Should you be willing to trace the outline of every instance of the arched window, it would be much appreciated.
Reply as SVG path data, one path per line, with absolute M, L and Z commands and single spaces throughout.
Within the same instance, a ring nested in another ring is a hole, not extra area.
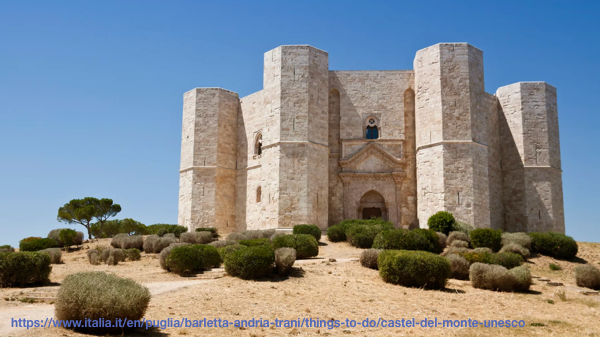
M 377 118 L 375 117 L 368 117 L 365 121 L 365 138 L 368 139 L 378 139 L 380 130 L 379 127 L 379 122 Z
M 262 134 L 260 133 L 258 133 L 255 139 L 255 146 L 254 153 L 256 156 L 260 156 L 262 153 Z
M 257 203 L 261 202 L 261 186 L 258 186 L 256 190 L 256 201 Z

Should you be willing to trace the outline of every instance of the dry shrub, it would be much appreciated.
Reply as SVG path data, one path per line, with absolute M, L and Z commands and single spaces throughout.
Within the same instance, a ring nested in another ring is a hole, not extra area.
M 165 234 L 162 238 L 156 235 L 148 235 L 144 241 L 143 248 L 146 253 L 160 253 L 163 249 L 167 247 L 171 244 L 177 242 L 177 241 L 174 235 Z
M 122 249 L 104 249 L 102 252 L 102 258 L 101 260 L 105 262 L 108 265 L 116 265 L 120 262 L 121 262 L 125 260 L 125 255 Z
M 133 248 L 129 249 L 125 249 L 124 252 L 126 258 L 130 261 L 137 261 L 141 259 L 141 257 L 140 250 L 136 248 Z
M 462 280 L 469 280 L 469 269 L 470 265 L 468 261 L 463 257 L 457 254 L 451 254 L 446 257 L 450 261 L 451 267 L 451 278 Z
M 436 233 L 438 236 L 438 240 L 440 248 L 440 250 L 443 250 L 447 245 L 447 235 L 444 235 L 446 234 L 440 232 L 436 232 Z
M 444 256 L 448 256 L 452 254 L 462 254 L 467 253 L 473 251 L 467 248 L 455 247 L 449 247 L 445 249 L 445 251 L 440 255 Z
M 41 251 L 39 252 L 42 252 L 47 253 L 50 257 L 51 264 L 60 264 L 62 263 L 61 256 L 62 258 L 62 253 L 60 248 L 48 248 Z
M 88 259 L 89 263 L 94 265 L 98 263 L 92 263 L 92 256 L 96 255 L 96 260 L 97 262 L 100 255 L 100 253 L 99 251 L 94 249 L 91 249 L 86 252 Z
M 471 265 L 469 272 L 469 277 L 473 287 L 475 288 L 492 290 L 507 291 L 512 291 L 515 284 L 515 279 L 512 273 L 511 273 L 505 268 L 501 266 L 481 263 L 476 262 Z
M 360 262 L 363 267 L 366 267 L 372 269 L 378 270 L 378 266 L 377 262 L 379 255 L 383 250 L 379 249 L 367 249 L 362 252 L 360 256 Z
M 60 238 L 60 232 L 67 228 L 58 228 L 60 229 L 55 229 L 49 232 L 47 238 L 53 239 L 57 242 L 60 247 L 64 247 L 64 244 Z M 73 244 L 78 246 L 82 244 L 84 235 L 83 232 L 77 231 L 75 236 L 73 239 Z
M 487 253 L 492 254 L 493 252 L 490 248 L 486 247 L 478 247 L 473 250 L 473 252 L 478 253 Z
M 213 236 L 211 232 L 207 231 L 201 231 L 199 232 L 190 232 L 182 233 L 180 236 L 180 242 L 184 242 L 192 244 L 207 244 L 213 241 Z
M 2 245 L 4 246 L 0 246 L 0 253 L 9 252 L 14 252 L 15 250 L 12 246 L 8 245 Z
M 504 246 L 510 244 L 516 244 L 521 246 L 529 250 L 531 250 L 531 245 L 532 241 L 531 237 L 527 234 L 522 232 L 517 232 L 519 233 L 503 233 L 501 239 L 502 237 L 502 245 Z
M 575 272 L 576 284 L 581 287 L 584 287 L 596 290 L 600 290 L 600 271 L 597 267 L 587 264 L 586 265 L 582 265 L 575 267 L 574 272 Z
M 143 248 L 143 237 L 140 235 L 131 235 L 133 236 L 128 236 L 124 243 L 124 245 L 119 248 L 126 249 L 133 249 L 142 250 Z
M 453 240 L 450 246 L 452 247 L 459 248 L 468 248 L 469 246 L 468 242 L 460 240 Z
M 276 229 L 268 229 L 266 230 L 246 230 L 240 233 L 230 233 L 227 238 L 227 240 L 233 240 L 237 241 L 244 240 L 248 240 L 268 238 L 269 239 L 276 234 Z
M 230 233 L 227 237 L 227 241 L 238 241 L 244 239 L 244 238 L 241 233 L 233 232 L 234 233 Z
M 145 287 L 131 280 L 100 272 L 87 272 L 69 275 L 64 279 L 58 292 L 55 309 L 56 318 L 60 320 L 83 320 L 87 319 L 96 320 L 102 318 L 109 321 L 114 325 L 116 319 L 140 320 L 144 315 L 151 297 L 149 290 Z
M 99 255 L 98 254 L 94 254 L 90 256 L 89 261 L 90 259 L 90 264 L 95 265 L 99 265 L 100 263 L 99 259 Z
M 446 242 L 447 246 L 451 246 L 454 241 L 457 240 L 463 241 L 469 243 L 470 241 L 468 234 L 465 233 L 460 231 L 452 231 L 448 236 Z
M 279 275 L 289 275 L 292 269 L 293 265 L 296 260 L 296 250 L 292 248 L 284 247 L 275 250 L 275 264 Z
M 525 292 L 529 290 L 532 283 L 532 279 L 530 269 L 525 266 L 521 266 L 510 269 L 509 271 L 513 276 L 515 281 L 513 289 L 516 291 Z
M 119 264 L 118 263 L 118 262 L 114 257 L 110 256 L 106 259 L 106 264 L 112 266 Z
M 114 236 L 111 241 L 110 244 L 113 248 L 123 248 L 128 237 L 128 234 L 124 233 L 121 233 Z
M 508 252 L 517 254 L 526 259 L 530 257 L 530 251 L 526 248 L 518 244 L 513 243 L 509 243 L 509 244 L 504 245 L 499 252 L 500 253 Z
M 165 234 L 161 237 L 166 238 L 177 239 L 177 237 L 175 233 L 167 233 Z
M 214 241 L 209 243 L 209 245 L 213 246 L 216 248 L 221 248 L 226 246 L 235 245 L 239 245 L 239 242 L 238 242 L 234 240 L 223 240 L 221 241 Z
M 167 271 L 171 271 L 170 270 L 167 265 L 166 260 L 172 249 L 179 246 L 189 245 L 191 243 L 181 242 L 179 243 L 173 243 L 171 244 L 160 252 L 159 261 L 161 268 Z

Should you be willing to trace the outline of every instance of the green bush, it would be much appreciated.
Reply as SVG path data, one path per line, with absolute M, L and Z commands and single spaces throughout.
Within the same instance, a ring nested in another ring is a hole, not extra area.
M 185 242 L 193 244 L 207 244 L 213 241 L 213 235 L 211 232 L 207 231 L 200 231 L 196 232 L 192 232 L 182 233 L 180 236 L 180 242 Z
M 128 218 L 119 220 L 118 219 L 106 221 L 103 226 L 101 231 L 99 222 L 91 226 L 91 232 L 94 237 L 99 238 L 112 238 L 118 234 L 137 235 L 145 235 L 149 234 L 146 226 L 140 222 L 133 220 L 135 219 Z
M 530 257 L 530 251 L 526 248 L 518 244 L 513 243 L 509 243 L 502 246 L 502 249 L 498 252 L 502 253 L 505 252 L 509 252 L 513 253 L 518 254 L 524 259 L 526 259 Z
M 166 263 L 166 260 L 171 251 L 174 247 L 180 246 L 191 245 L 188 243 L 172 243 L 167 247 L 165 248 L 160 252 L 159 261 L 161 268 L 167 271 L 170 271 Z
M 282 247 L 284 248 L 279 248 L 275 250 L 275 263 L 278 274 L 284 276 L 289 275 L 292 269 L 294 263 L 296 259 L 296 252 L 294 248 Z
M 87 319 L 96 320 L 102 318 L 107 321 L 111 321 L 114 327 L 117 319 L 139 320 L 145 315 L 151 296 L 148 289 L 132 280 L 100 272 L 86 272 L 69 275 L 63 280 L 58 292 L 55 308 L 56 318 L 60 320 L 83 320 Z
M 374 219 L 370 220 L 364 220 L 353 223 L 346 226 L 346 236 L 351 245 L 360 248 L 372 248 L 375 237 L 384 230 L 390 230 L 394 229 L 393 224 L 378 221 L 378 219 Z
M 421 251 L 385 250 L 379 254 L 378 262 L 379 272 L 384 281 L 390 283 L 413 287 L 421 287 L 435 289 L 439 289 L 444 288 L 447 280 L 450 276 L 451 272 L 451 266 L 449 260 L 433 253 Z
M 511 269 L 520 266 L 524 263 L 524 259 L 519 255 L 514 253 L 508 252 L 503 252 L 501 253 L 494 254 L 493 259 L 493 264 L 500 265 L 508 269 Z
M 137 261 L 141 259 L 141 257 L 140 250 L 136 248 L 132 248 L 128 249 L 125 249 L 124 252 L 126 259 L 130 261 Z
M 379 233 L 375 238 L 372 247 L 375 249 L 410 250 L 418 250 L 436 253 L 441 252 L 438 235 L 432 230 L 418 228 L 412 230 L 398 229 L 386 230 Z
M 204 232 L 206 231 L 211 233 L 213 238 L 215 238 L 215 239 L 219 237 L 218 230 L 217 228 L 211 227 L 204 227 L 200 228 L 196 228 L 195 231 L 198 232 Z
M 464 280 L 469 279 L 469 273 L 470 263 L 463 257 L 458 254 L 451 254 L 447 256 L 447 258 L 451 265 L 451 278 L 455 279 Z
M 577 242 L 571 237 L 560 233 L 550 232 L 545 233 L 529 233 L 532 239 L 532 250 L 535 252 L 553 257 L 559 259 L 571 260 L 577 255 L 578 249 Z
M 50 257 L 47 253 L 37 252 L 8 252 L 4 253 L 0 253 L 0 287 L 18 287 L 28 285 L 45 283 L 49 282 L 49 276 L 52 269 Z
M 62 231 L 66 230 L 71 234 L 64 234 L 62 235 L 67 235 L 71 237 L 71 243 L 69 246 L 73 245 L 77 245 L 78 246 L 82 244 L 84 235 L 83 232 L 77 231 L 71 230 L 73 229 L 63 228 L 58 228 L 60 229 L 55 229 L 49 232 L 47 238 L 52 239 L 56 241 L 59 247 L 64 247 L 66 246 L 64 242 L 65 241 L 61 239 L 60 234 Z M 75 236 L 73 238 L 72 236 L 72 232 L 75 232 Z
M 261 246 L 247 247 L 226 255 L 224 264 L 226 272 L 230 275 L 244 279 L 258 279 L 270 275 L 273 271 L 273 267 L 275 260 L 275 255 L 272 249 L 265 245 Z M 305 235 L 307 236 L 316 241 L 311 235 Z M 231 248 L 236 246 L 227 246 Z
M 479 252 L 472 251 L 460 254 L 462 256 L 471 264 L 476 263 L 494 264 L 494 255 L 493 253 L 485 252 Z
M 220 255 L 222 260 L 225 261 L 227 256 L 228 255 L 236 251 L 247 248 L 248 247 L 239 244 L 237 245 L 229 245 L 221 247 L 217 249 L 219 254 Z
M 23 239 L 22 238 L 21 242 L 28 242 L 38 240 L 43 238 L 39 237 L 28 237 Z
M 220 255 L 218 251 L 214 246 L 207 245 L 201 244 L 203 245 L 198 245 L 203 257 L 204 262 L 205 260 L 205 264 L 204 269 L 208 270 L 212 268 L 219 268 L 223 260 Z
M 12 246 L 8 245 L 4 245 L 0 246 L 0 253 L 9 252 L 14 252 L 15 250 Z
M 30 240 L 25 239 L 20 241 L 19 247 L 21 252 L 30 251 L 38 251 L 43 250 L 49 248 L 54 248 L 58 247 L 58 243 L 55 240 L 46 238 L 45 239 L 40 238 L 36 239 Z
M 502 236 L 502 231 L 488 228 L 481 228 L 470 231 L 469 235 L 471 244 L 474 248 L 482 247 L 486 247 L 491 249 L 495 252 L 501 248 Z
M 268 245 L 270 244 L 270 239 L 266 238 L 263 238 L 259 239 L 240 240 L 239 243 L 240 244 L 249 247 L 251 246 Z
M 347 240 L 344 228 L 337 225 L 336 225 L 329 227 L 327 230 L 327 236 L 329 241 L 332 242 L 338 242 L 345 241 Z
M 167 224 L 155 224 L 146 227 L 147 234 L 151 234 L 157 235 L 160 237 L 170 233 L 175 235 L 178 239 L 181 234 L 187 232 L 188 228 L 183 226 Z
M 473 263 L 470 267 L 469 276 L 471 283 L 474 288 L 505 291 L 512 291 L 516 281 L 512 273 L 510 272 L 504 267 L 497 265 L 478 263 Z
M 313 236 L 318 242 L 320 239 L 322 234 L 321 230 L 318 226 L 309 224 L 300 224 L 302 225 L 297 225 L 293 227 L 293 234 L 309 234 Z
M 444 211 L 440 211 L 429 217 L 428 222 L 428 228 L 436 232 L 440 232 L 448 235 L 455 225 L 456 221 L 452 213 Z
M 515 281 L 513 289 L 520 292 L 528 292 L 532 283 L 532 278 L 530 270 L 525 266 L 520 266 L 510 269 L 509 271 L 513 276 Z
M 588 264 L 584 265 L 576 266 L 574 270 L 576 281 L 577 286 L 584 287 L 596 290 L 600 290 L 600 271 L 597 267 Z
M 377 263 L 379 255 L 383 250 L 379 249 L 367 249 L 361 252 L 360 259 L 359 259 L 362 266 L 368 268 L 377 270 L 378 269 L 378 265 Z
M 302 259 L 317 256 L 319 252 L 319 248 L 318 243 L 315 238 L 311 235 L 307 234 L 293 234 L 289 235 L 279 236 L 273 239 L 272 246 L 274 250 L 280 248 L 284 247 L 293 248 L 296 250 L 297 258 Z
M 520 232 L 516 232 L 518 233 L 503 233 L 502 236 L 502 246 L 504 246 L 510 244 L 516 244 L 521 246 L 529 250 L 531 250 L 531 244 L 532 240 L 530 236 L 526 233 Z
M 59 232 L 59 237 L 64 247 L 68 248 L 75 244 L 77 237 L 77 233 L 75 230 L 69 229 L 64 229 Z
M 167 269 L 178 274 L 184 274 L 190 272 L 196 272 L 208 270 L 214 267 L 219 267 L 221 263 L 221 258 L 216 248 L 210 245 L 194 244 L 182 245 L 174 246 L 166 258 L 165 262 Z
M 59 264 L 63 263 L 61 257 L 62 257 L 62 253 L 60 248 L 50 248 L 39 251 L 42 253 L 45 253 L 49 255 L 51 263 L 52 264 Z

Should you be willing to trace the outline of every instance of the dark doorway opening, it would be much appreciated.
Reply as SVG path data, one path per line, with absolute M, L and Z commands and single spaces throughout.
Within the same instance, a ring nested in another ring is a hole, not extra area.
M 364 208 L 362 212 L 362 218 L 365 219 L 378 218 L 382 218 L 382 212 L 380 208 Z

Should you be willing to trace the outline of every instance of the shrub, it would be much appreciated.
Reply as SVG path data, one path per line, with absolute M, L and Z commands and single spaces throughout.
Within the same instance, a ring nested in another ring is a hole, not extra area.
M 524 263 L 524 259 L 519 255 L 514 253 L 508 252 L 498 253 L 493 255 L 493 264 L 500 265 L 508 269 L 511 269 L 520 266 Z
M 50 258 L 51 264 L 60 264 L 62 263 L 61 256 L 62 258 L 62 253 L 60 248 L 50 248 L 42 250 L 40 252 L 48 254 Z
M 229 241 L 238 241 L 244 239 L 244 238 L 241 233 L 233 232 L 228 235 L 226 240 Z
M 238 277 L 244 279 L 256 279 L 270 275 L 273 271 L 273 265 L 275 261 L 275 254 L 268 246 L 255 246 L 241 249 L 226 255 L 225 262 L 225 270 L 229 275 Z M 307 236 L 316 241 L 311 235 L 305 235 Z M 232 248 L 236 246 L 228 246 Z
M 493 252 L 490 248 L 484 247 L 477 247 L 479 248 L 475 248 L 473 251 L 477 253 L 488 253 L 492 254 Z
M 509 270 L 513 277 L 515 282 L 513 288 L 516 291 L 525 292 L 529 290 L 532 283 L 532 279 L 530 269 L 525 266 L 519 266 Z
M 292 248 L 296 250 L 297 258 L 302 259 L 317 256 L 319 252 L 319 248 L 318 243 L 315 238 L 311 235 L 307 234 L 291 234 L 277 237 L 273 239 L 272 245 L 273 249 L 276 249 L 284 247 Z
M 4 245 L 0 246 L 0 253 L 9 252 L 14 252 L 15 250 L 12 246 L 8 245 Z
M 552 263 L 550 263 L 549 266 L 550 269 L 554 271 L 562 270 L 562 267 L 559 265 Z
M 555 258 L 568 260 L 572 259 L 577 255 L 578 249 L 577 242 L 572 238 L 563 234 L 552 232 L 546 233 L 528 233 L 532 239 L 532 250 L 541 254 L 550 256 Z
M 126 239 L 127 241 L 128 234 L 122 233 L 115 235 L 112 239 L 110 243 L 111 246 L 115 248 L 123 248 L 125 244 Z
M 125 249 L 124 252 L 125 257 L 130 261 L 137 261 L 141 259 L 141 257 L 140 250 L 136 248 L 132 248 L 128 249 Z
M 23 239 L 22 238 L 21 242 L 28 242 L 38 240 L 43 238 L 39 237 L 28 237 Z
M 445 258 L 432 253 L 421 251 L 385 250 L 379 254 L 378 262 L 379 272 L 384 281 L 405 286 L 418 287 L 422 287 L 436 289 L 444 288 L 445 284 L 451 273 L 451 269 L 450 262 Z
M 511 243 L 504 245 L 500 251 L 500 253 L 508 252 L 513 253 L 520 255 L 523 259 L 526 259 L 530 257 L 530 251 L 526 248 L 520 245 L 512 243 Z
M 211 227 L 203 227 L 201 228 L 196 228 L 195 231 L 198 232 L 209 232 L 211 233 L 213 238 L 215 238 L 215 239 L 219 237 L 218 230 L 217 228 Z
M 296 250 L 292 248 L 285 247 L 279 248 L 275 250 L 275 263 L 278 275 L 289 275 L 292 269 L 294 263 L 296 259 Z
M 458 221 L 457 220 L 452 228 L 452 231 L 457 231 L 462 232 L 468 235 L 470 231 L 471 231 L 475 228 L 473 226 L 465 222 Z
M 90 264 L 94 265 L 98 265 L 99 263 L 100 257 L 100 253 L 98 250 L 92 249 L 93 250 L 88 250 L 86 254 L 87 254 L 88 260 Z
M 269 238 L 276 233 L 276 229 L 267 229 L 265 230 L 246 230 L 241 233 L 242 237 L 241 239 L 243 240 L 258 239 L 265 238 Z
M 205 264 L 204 268 L 207 269 L 216 268 L 220 267 L 220 266 L 223 261 L 218 251 L 215 247 L 208 245 L 198 245 L 204 258 Z
M 487 247 L 491 249 L 495 252 L 501 248 L 502 234 L 502 230 L 496 230 L 488 228 L 480 228 L 472 230 L 469 234 L 471 243 L 474 248 L 483 247 Z
M 452 247 L 447 247 L 441 255 L 442 256 L 448 256 L 452 254 L 462 254 L 470 252 L 472 252 L 472 250 L 466 248 Z
M 468 242 L 460 240 L 456 240 L 452 241 L 451 247 L 464 248 L 468 248 L 469 246 Z
M 510 244 L 516 244 L 521 246 L 529 250 L 531 250 L 531 244 L 532 240 L 530 236 L 525 233 L 520 232 L 516 233 L 503 233 L 502 236 L 502 245 L 504 246 Z
M 485 252 L 478 252 L 473 251 L 469 252 L 460 254 L 462 256 L 471 264 L 476 263 L 494 264 L 494 255 L 493 253 Z
M 70 246 L 74 245 L 77 237 L 77 233 L 75 230 L 69 229 L 64 229 L 59 232 L 59 236 L 61 243 L 62 241 L 62 246 L 63 246 L 68 249 Z
M 438 238 L 439 250 L 442 251 L 447 245 L 447 235 L 443 233 L 439 232 L 436 232 L 437 236 L 438 234 Z
M 247 248 L 246 246 L 241 245 L 237 244 L 239 245 L 230 245 L 222 247 L 217 249 L 219 254 L 220 255 L 222 260 L 225 261 L 227 256 L 228 255 L 236 251 Z
M 515 284 L 515 279 L 512 273 L 509 272 L 506 268 L 501 266 L 481 263 L 473 263 L 470 268 L 469 273 L 469 277 L 473 287 L 475 288 L 493 290 L 508 291 L 512 291 Z
M 302 225 L 297 225 L 293 227 L 293 234 L 309 234 L 313 236 L 318 242 L 320 239 L 322 234 L 321 230 L 318 226 L 314 225 L 306 224 L 300 224 Z
M 49 276 L 52 268 L 49 254 L 38 252 L 8 252 L 4 253 L 0 253 L 0 287 L 6 287 L 23 286 L 33 284 L 45 283 L 49 282 Z
M 189 244 L 191 245 L 176 246 L 172 248 L 166 259 L 166 265 L 169 270 L 178 274 L 184 274 L 188 272 L 196 272 L 205 270 L 207 263 L 198 245 Z
M 466 280 L 469 279 L 469 271 L 470 263 L 463 257 L 457 254 L 451 254 L 446 258 L 449 260 L 451 267 L 451 278 L 462 280 Z
M 578 266 L 574 269 L 576 281 L 577 286 L 584 287 L 596 290 L 600 290 L 600 270 L 596 267 L 591 265 L 585 264 L 587 265 L 582 265 Z
M 266 245 L 270 244 L 270 239 L 264 238 L 260 238 L 262 239 L 258 239 L 240 240 L 239 243 L 240 244 L 248 247 L 253 246 Z
M 157 235 L 150 235 L 145 238 L 143 245 L 144 252 L 149 253 L 160 253 L 163 249 L 167 247 L 171 244 L 176 242 L 176 239 L 170 236 L 160 237 Z
M 183 226 L 167 224 L 155 224 L 146 227 L 146 233 L 151 234 L 157 235 L 161 237 L 169 233 L 174 234 L 178 238 L 183 233 L 187 232 L 188 228 Z
M 447 235 L 449 234 L 456 222 L 454 217 L 452 213 L 443 211 L 440 211 L 436 213 L 429 217 L 428 222 L 428 228 L 437 232 L 441 232 Z
M 71 237 L 71 245 L 76 245 L 78 246 L 82 244 L 84 235 L 83 232 L 77 231 L 72 230 L 72 229 L 65 228 L 61 228 L 59 229 L 55 229 L 49 232 L 47 238 L 52 239 L 56 241 L 59 247 L 65 247 L 65 245 L 64 240 L 61 239 L 60 234 L 63 230 L 65 230 L 69 231 L 69 233 L 75 232 L 75 236 L 73 238 L 72 234 L 62 234 L 65 235 L 70 235 Z
M 180 242 L 185 242 L 193 244 L 205 244 L 209 243 L 213 241 L 213 235 L 211 232 L 207 231 L 199 231 L 197 232 L 190 232 L 182 233 L 180 236 Z
M 167 247 L 165 248 L 160 252 L 159 261 L 161 268 L 167 271 L 171 271 L 170 270 L 167 265 L 166 260 L 171 251 L 174 247 L 180 246 L 191 245 L 188 243 L 172 243 Z
M 20 241 L 19 247 L 21 252 L 28 251 L 38 251 L 43 250 L 49 248 L 54 248 L 58 247 L 58 243 L 55 240 L 46 238 L 45 239 L 40 238 L 34 239 L 25 241 L 25 240 Z
M 102 261 L 103 261 L 108 265 L 116 265 L 120 262 L 124 261 L 125 257 L 125 255 L 122 249 L 115 248 L 117 249 L 104 249 L 101 253 Z
M 383 250 L 379 249 L 367 249 L 362 252 L 359 259 L 362 266 L 368 268 L 377 270 L 378 266 L 377 262 L 379 255 Z
M 409 250 L 415 250 L 428 251 L 434 253 L 438 253 L 441 251 L 439 245 L 439 239 L 436 233 L 432 230 L 418 228 L 412 230 L 398 229 L 386 230 L 379 233 L 375 238 L 372 247 L 376 249 Z
M 239 245 L 239 242 L 234 240 L 224 240 L 222 241 L 214 241 L 209 243 L 209 245 L 213 246 L 216 248 L 220 248 L 231 245 Z
M 458 231 L 453 231 L 448 235 L 448 239 L 446 240 L 446 244 L 449 246 L 455 241 L 457 240 L 462 241 L 469 243 L 470 241 L 468 234 Z
M 143 237 L 140 235 L 130 235 L 132 236 L 128 236 L 124 243 L 124 246 L 120 247 L 123 249 L 135 249 L 139 250 L 143 249 Z
M 345 228 L 345 233 L 347 240 L 353 246 L 360 248 L 371 248 L 375 237 L 381 232 L 385 230 L 390 230 L 394 229 L 393 223 L 379 219 L 371 219 L 369 220 L 358 220 L 342 221 L 338 226 Z
M 332 242 L 338 242 L 345 241 L 347 240 L 344 228 L 343 228 L 339 226 L 335 225 L 330 227 L 327 230 L 327 236 L 329 241 Z
M 148 306 L 151 296 L 148 289 L 132 280 L 100 272 L 86 272 L 68 275 L 63 281 L 59 289 L 55 305 L 55 315 L 58 320 L 83 320 L 87 319 L 96 320 L 103 319 L 111 322 L 114 327 L 117 319 L 140 320 L 144 315 Z

